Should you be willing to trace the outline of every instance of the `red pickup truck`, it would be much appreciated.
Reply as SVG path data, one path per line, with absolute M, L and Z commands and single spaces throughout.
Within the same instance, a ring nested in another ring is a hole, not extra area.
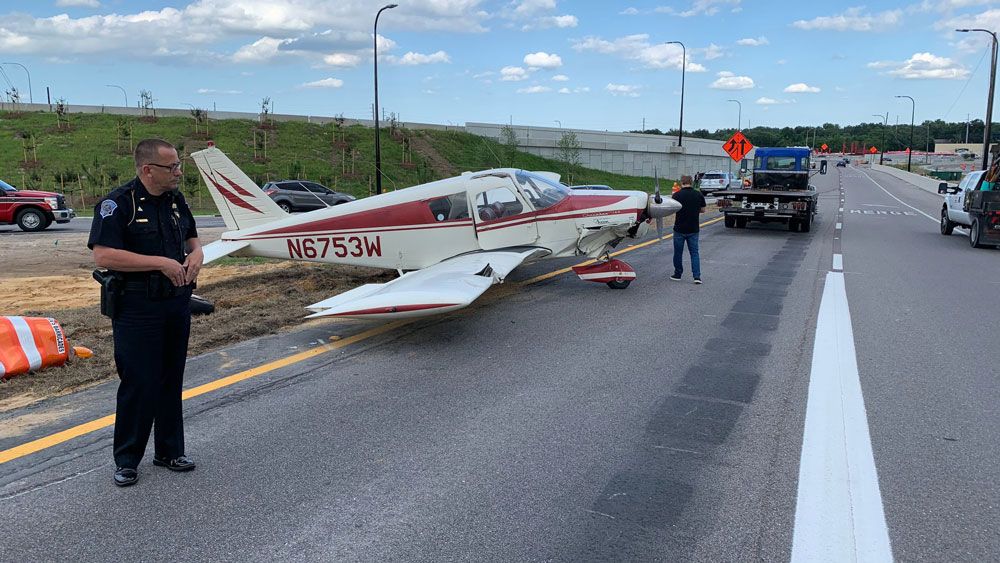
M 37 191 L 20 190 L 0 180 L 0 224 L 16 224 L 24 231 L 39 231 L 48 227 L 52 222 L 67 223 L 76 216 L 74 210 L 67 208 L 64 196 L 58 193 Z

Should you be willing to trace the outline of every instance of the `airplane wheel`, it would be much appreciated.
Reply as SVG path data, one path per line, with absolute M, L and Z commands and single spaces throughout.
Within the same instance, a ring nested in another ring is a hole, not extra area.
M 726 215 L 724 219 L 724 223 L 726 228 L 732 228 L 736 225 L 736 221 L 735 217 L 730 216 Z
M 608 287 L 612 289 L 623 289 L 627 288 L 630 284 L 632 280 L 626 279 L 622 280 L 616 280 L 607 282 Z

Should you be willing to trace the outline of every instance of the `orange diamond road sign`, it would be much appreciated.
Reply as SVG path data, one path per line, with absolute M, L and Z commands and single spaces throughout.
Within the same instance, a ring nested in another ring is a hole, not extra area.
M 870 147 L 869 152 L 872 154 L 874 154 L 878 152 L 878 150 L 875 146 L 871 146 L 873 147 Z
M 824 151 L 827 151 L 829 147 L 828 146 L 828 145 L 824 143 L 824 144 L 821 145 L 821 149 Z
M 741 131 L 737 131 L 724 145 L 723 148 L 733 160 L 738 162 L 742 160 L 755 146 L 743 135 Z

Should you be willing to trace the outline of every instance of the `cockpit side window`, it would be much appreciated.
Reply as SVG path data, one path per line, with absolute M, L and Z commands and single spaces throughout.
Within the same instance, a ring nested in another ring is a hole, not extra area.
M 522 204 L 512 190 L 506 187 L 497 187 L 478 194 L 476 201 L 476 209 L 478 216 L 481 221 L 490 221 L 522 213 L 524 209 Z
M 447 196 L 436 198 L 427 202 L 431 212 L 437 222 L 464 219 L 469 219 L 469 214 L 466 194 L 463 192 Z
M 519 170 L 515 177 L 520 189 L 525 195 L 536 210 L 553 206 L 569 195 L 570 189 L 563 185 L 536 174 Z

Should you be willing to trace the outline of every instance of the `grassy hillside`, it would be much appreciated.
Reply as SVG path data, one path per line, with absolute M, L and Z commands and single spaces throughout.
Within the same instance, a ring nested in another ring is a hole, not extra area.
M 55 113 L 0 113 L 0 178 L 21 188 L 51 190 L 66 194 L 75 208 L 86 213 L 98 198 L 135 175 L 130 154 L 135 142 L 146 137 L 161 137 L 175 144 L 183 157 L 206 146 L 209 138 L 259 184 L 272 180 L 291 178 L 310 179 L 363 198 L 373 192 L 374 140 L 373 130 L 360 126 L 317 125 L 295 121 L 262 125 L 250 120 L 209 120 L 198 124 L 195 118 L 176 117 L 149 119 L 98 114 L 69 114 L 60 123 Z M 384 190 L 392 190 L 447 177 L 466 171 L 503 166 L 559 172 L 567 184 L 597 183 L 622 188 L 651 190 L 651 179 L 616 175 L 539 157 L 511 149 L 495 141 L 462 132 L 444 131 L 415 131 L 387 126 L 380 133 Z M 182 188 L 196 211 L 214 211 L 214 206 L 194 166 L 187 163 Z

